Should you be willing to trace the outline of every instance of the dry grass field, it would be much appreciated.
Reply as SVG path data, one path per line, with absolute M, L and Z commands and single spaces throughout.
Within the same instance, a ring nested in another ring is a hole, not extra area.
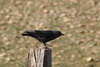
M 53 41 L 52 41 L 48 43 L 52 45 L 53 46 L 49 48 L 51 48 L 53 52 L 52 59 L 52 63 L 53 67 L 100 67 L 100 0 L 0 0 L 0 67 L 25 67 L 26 63 L 27 54 L 29 51 L 29 49 L 37 45 L 38 46 L 44 45 L 32 38 L 28 37 L 22 37 L 21 34 L 23 31 L 28 30 L 44 30 L 48 29 L 55 30 L 59 30 L 66 35 L 60 37 Z

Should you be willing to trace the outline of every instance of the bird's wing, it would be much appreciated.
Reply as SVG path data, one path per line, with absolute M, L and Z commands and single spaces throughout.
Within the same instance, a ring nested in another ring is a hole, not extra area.
M 45 31 L 35 30 L 34 32 L 38 35 L 36 36 L 45 37 L 53 36 L 53 32 L 48 30 L 49 31 Z

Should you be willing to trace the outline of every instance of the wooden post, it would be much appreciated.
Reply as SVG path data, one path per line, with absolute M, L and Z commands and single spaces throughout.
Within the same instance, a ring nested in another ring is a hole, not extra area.
M 31 48 L 29 54 L 28 52 L 28 56 L 27 67 L 52 67 L 52 61 L 51 63 L 52 59 L 51 61 L 52 57 L 51 59 L 52 54 L 52 50 L 48 48 L 36 47 L 35 48 Z

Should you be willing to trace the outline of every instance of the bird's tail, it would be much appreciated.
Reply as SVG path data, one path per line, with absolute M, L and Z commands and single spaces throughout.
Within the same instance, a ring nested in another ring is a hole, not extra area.
M 22 33 L 22 36 L 28 36 L 29 35 L 28 31 L 24 31 L 26 32 Z
M 27 36 L 27 34 L 23 33 L 22 32 L 22 36 Z
M 31 36 L 32 35 L 33 36 L 34 35 L 34 31 L 24 31 L 26 32 L 22 33 L 22 36 Z

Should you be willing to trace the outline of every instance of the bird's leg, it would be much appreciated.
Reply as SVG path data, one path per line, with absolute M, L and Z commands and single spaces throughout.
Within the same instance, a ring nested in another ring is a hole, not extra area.
M 49 46 L 45 43 L 43 43 L 46 49 L 47 48 L 49 47 L 46 46 Z
M 47 45 L 47 46 L 52 47 L 52 45 L 48 44 Z

